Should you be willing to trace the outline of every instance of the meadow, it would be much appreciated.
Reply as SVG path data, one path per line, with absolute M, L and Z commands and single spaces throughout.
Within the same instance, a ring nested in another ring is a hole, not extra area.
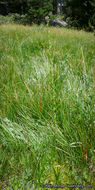
M 68 190 L 68 184 L 73 184 L 92 185 L 92 190 L 94 190 L 95 182 L 95 36 L 91 33 L 86 32 L 81 30 L 79 31 L 71 29 L 46 27 L 42 25 L 38 26 L 34 25 L 33 27 L 18 25 L 12 25 L 0 25 L 0 190 L 4 189 L 9 190 L 13 189 L 16 190 L 36 190 L 49 189 L 41 187 L 42 184 L 65 185 L 65 190 Z

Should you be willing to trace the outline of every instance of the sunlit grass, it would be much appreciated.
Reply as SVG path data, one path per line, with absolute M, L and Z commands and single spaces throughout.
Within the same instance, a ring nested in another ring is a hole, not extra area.
M 92 184 L 94 187 L 95 142 L 94 136 L 95 128 L 95 48 L 95 39 L 93 33 L 89 33 L 82 31 L 58 28 L 49 28 L 42 25 L 38 27 L 34 25 L 33 27 L 14 25 L 2 25 L 0 28 L 0 113 L 1 117 L 0 124 L 0 170 L 1 190 L 6 184 L 6 189 L 14 188 L 15 189 L 34 189 L 41 189 L 38 185 L 47 183 L 52 184 Z

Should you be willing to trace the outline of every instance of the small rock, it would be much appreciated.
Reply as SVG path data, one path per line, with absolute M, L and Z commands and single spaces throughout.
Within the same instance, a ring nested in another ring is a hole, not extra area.
M 67 26 L 67 23 L 64 21 L 62 21 L 58 19 L 53 19 L 55 20 L 50 20 L 49 23 L 50 26 L 54 26 L 65 27 Z

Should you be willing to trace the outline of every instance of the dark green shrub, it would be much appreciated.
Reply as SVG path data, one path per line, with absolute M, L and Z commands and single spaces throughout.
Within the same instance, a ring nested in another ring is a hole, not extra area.
M 52 10 L 53 6 L 52 8 L 52 0 L 46 1 L 48 0 L 44 0 L 43 2 L 40 0 L 32 0 L 30 7 L 28 11 L 28 20 L 31 25 L 31 23 L 35 23 L 39 24 L 45 22 L 45 17 L 49 15 L 49 14 Z
M 23 15 L 21 15 L 16 13 L 11 15 L 13 15 L 13 17 L 14 23 L 21 24 L 27 24 L 28 22 L 27 14 Z
M 0 24 L 6 24 L 13 23 L 14 22 L 13 15 L 4 16 L 0 15 Z
M 21 15 L 16 13 L 12 14 L 10 14 L 6 16 L 4 16 L 0 15 L 0 24 L 10 24 L 8 23 L 12 24 L 10 23 L 23 24 L 27 24 L 28 22 L 28 18 L 26 14 L 25 15 Z

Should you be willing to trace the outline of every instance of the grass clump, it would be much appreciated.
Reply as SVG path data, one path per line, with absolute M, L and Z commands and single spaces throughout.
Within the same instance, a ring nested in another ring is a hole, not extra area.
M 80 31 L 56 28 L 50 28 L 42 26 L 27 27 L 15 25 L 3 25 L 0 29 L 0 74 L 0 145 L 0 183 L 1 189 L 5 188 L 7 190 L 11 188 L 16 189 L 43 189 L 39 186 L 42 184 L 65 184 L 67 190 L 68 189 L 67 184 L 81 184 L 85 185 L 92 184 L 94 190 L 94 183 L 95 147 L 94 143 L 95 119 L 95 99 L 94 92 L 95 86 L 94 84 L 95 80 L 94 73 L 95 67 L 94 63 L 95 59 L 95 40 L 93 34 Z

